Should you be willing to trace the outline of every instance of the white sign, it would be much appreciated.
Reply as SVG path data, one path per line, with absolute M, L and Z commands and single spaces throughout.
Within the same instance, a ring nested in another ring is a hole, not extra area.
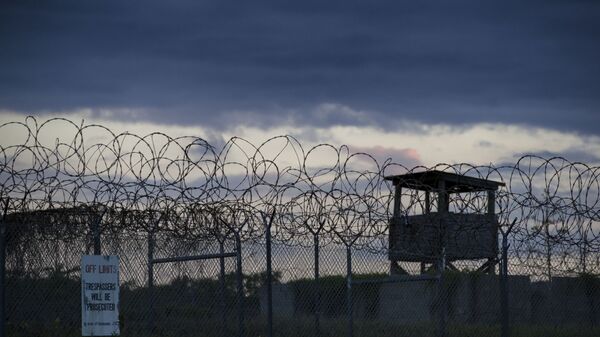
M 118 314 L 119 312 L 119 256 L 84 255 L 81 260 L 82 303 L 82 336 L 115 336 L 120 334 Z

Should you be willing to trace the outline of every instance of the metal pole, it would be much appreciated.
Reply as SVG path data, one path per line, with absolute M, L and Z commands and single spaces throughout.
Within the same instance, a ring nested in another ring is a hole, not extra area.
M 154 238 L 154 234 L 152 230 L 148 232 L 148 253 L 147 251 L 148 259 L 148 294 L 149 300 L 148 328 L 151 335 L 154 331 L 154 279 L 153 272 L 154 262 L 153 264 L 154 256 L 154 244 L 155 246 Z
M 314 268 L 315 290 L 315 301 L 314 305 L 315 325 L 315 336 L 318 337 L 320 336 L 320 326 L 321 294 L 319 282 L 319 238 L 318 234 L 314 234 Z
M 438 262 L 439 263 L 438 268 L 439 277 L 438 282 L 438 300 L 439 320 L 438 333 L 440 337 L 447 337 L 447 330 L 446 313 L 447 307 L 446 298 L 447 294 L 444 288 L 444 273 L 446 266 L 445 246 L 443 247 L 441 257 Z
M 226 323 L 226 308 L 225 285 L 225 257 L 223 256 L 224 252 L 224 242 L 220 240 L 219 245 L 219 251 L 221 255 L 219 259 L 220 265 L 220 277 L 219 275 L 220 288 L 219 292 L 221 311 L 221 322 L 222 332 L 225 333 Z
M 93 225 L 92 231 L 93 229 L 93 239 L 94 255 L 100 255 L 102 254 L 101 249 L 101 233 L 100 229 L 102 216 L 97 217 L 95 217 L 92 227 Z
M 231 253 L 215 254 L 205 254 L 199 255 L 183 256 L 179 256 L 153 259 L 153 264 L 169 263 L 174 262 L 196 261 L 200 260 L 204 260 L 215 259 L 223 257 L 236 257 L 238 253 L 232 252 Z
M 267 328 L 267 337 L 272 337 L 273 321 L 273 314 L 272 291 L 272 264 L 271 229 L 271 225 L 272 221 L 269 221 L 267 225 L 265 218 L 266 232 L 266 244 L 267 272 L 266 278 L 267 288 L 267 319 L 268 323 Z
M 351 247 L 347 245 L 347 252 L 346 250 L 347 260 L 347 308 L 348 330 L 348 337 L 353 337 L 353 316 L 352 312 L 353 310 L 352 287 L 352 268 L 351 251 Z
M 243 286 L 242 261 L 241 242 L 240 235 L 236 231 L 235 235 L 237 258 L 237 292 L 238 326 L 238 336 L 243 337 L 244 333 L 244 327 L 243 325 L 244 319 Z
M 6 250 L 6 229 L 4 219 L 6 215 L 6 209 L 3 216 L 0 220 L 0 337 L 5 337 L 5 323 L 6 319 L 5 314 L 5 289 L 6 285 L 5 278 L 5 272 Z
M 509 303 L 508 294 L 508 259 L 507 255 L 508 249 L 508 242 L 507 233 L 503 233 L 502 238 L 502 256 L 500 284 L 501 288 L 501 313 L 502 317 L 501 328 L 501 337 L 509 337 L 509 312 L 508 307 Z

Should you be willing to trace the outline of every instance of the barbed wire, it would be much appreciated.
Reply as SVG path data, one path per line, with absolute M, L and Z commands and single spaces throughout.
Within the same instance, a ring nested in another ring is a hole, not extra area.
M 232 138 L 218 149 L 201 137 L 173 137 L 157 131 L 143 136 L 125 132 L 117 134 L 103 125 L 78 123 L 58 117 L 41 123 L 29 116 L 25 121 L 0 124 L 6 143 L 0 145 L 0 198 L 6 207 L 3 216 L 7 227 L 9 252 L 17 245 L 32 245 L 37 240 L 67 241 L 90 236 L 90 223 L 99 223 L 101 235 L 117 235 L 124 232 L 164 233 L 175 238 L 225 241 L 237 236 L 244 242 L 257 242 L 264 238 L 266 220 L 272 221 L 272 235 L 279 243 L 293 245 L 312 245 L 317 237 L 320 245 L 339 244 L 381 252 L 386 252 L 393 214 L 394 186 L 385 176 L 434 170 L 504 183 L 496 193 L 496 216 L 501 230 L 517 219 L 510 235 L 512 257 L 525 264 L 566 270 L 571 260 L 583 261 L 600 253 L 600 167 L 556 157 L 523 156 L 514 163 L 501 165 L 441 164 L 409 168 L 390 159 L 380 163 L 369 153 L 353 153 L 346 145 L 318 144 L 305 149 L 298 139 L 288 135 L 273 137 L 259 144 L 237 137 Z M 457 214 L 486 213 L 487 191 L 468 193 L 452 193 L 449 202 L 450 212 Z M 424 213 L 427 201 L 435 209 L 437 200 L 426 201 L 425 193 L 415 190 L 403 189 L 400 201 L 403 217 Z M 461 241 L 478 236 L 475 229 L 462 226 Z M 414 254 L 431 254 L 425 250 Z

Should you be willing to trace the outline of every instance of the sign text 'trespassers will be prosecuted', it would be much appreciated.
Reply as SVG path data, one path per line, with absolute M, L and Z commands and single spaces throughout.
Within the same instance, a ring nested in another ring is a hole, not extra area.
M 107 256 L 91 255 L 82 257 L 81 265 L 82 281 L 82 336 L 113 336 L 119 334 L 118 308 L 119 298 L 119 260 L 118 256 Z

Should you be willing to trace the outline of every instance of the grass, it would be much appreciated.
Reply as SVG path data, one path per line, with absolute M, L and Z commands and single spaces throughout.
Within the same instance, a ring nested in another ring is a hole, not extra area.
M 158 330 L 151 334 L 144 328 L 134 327 L 122 330 L 121 337 L 200 337 L 237 336 L 237 322 L 234 316 L 228 321 L 225 330 L 218 322 L 205 320 L 200 317 L 191 325 L 178 324 L 176 319 L 170 324 L 158 326 Z M 435 322 L 419 324 L 396 324 L 374 320 L 356 321 L 354 327 L 354 337 L 428 337 L 437 335 Z M 600 336 L 600 327 L 566 326 L 560 327 L 526 325 L 513 327 L 511 331 L 511 337 L 595 337 Z M 65 325 L 60 322 L 38 326 L 34 324 L 8 327 L 8 336 L 15 337 L 51 337 L 58 336 L 71 337 L 80 336 L 79 326 Z M 277 319 L 274 323 L 274 336 L 297 337 L 315 336 L 316 332 L 313 317 L 304 317 L 294 319 Z M 478 325 L 452 324 L 448 327 L 448 337 L 500 337 L 500 327 L 496 325 Z M 343 319 L 326 319 L 321 322 L 320 336 L 325 337 L 347 336 L 347 321 Z M 254 318 L 246 321 L 244 327 L 246 337 L 266 337 L 266 320 L 262 318 Z

